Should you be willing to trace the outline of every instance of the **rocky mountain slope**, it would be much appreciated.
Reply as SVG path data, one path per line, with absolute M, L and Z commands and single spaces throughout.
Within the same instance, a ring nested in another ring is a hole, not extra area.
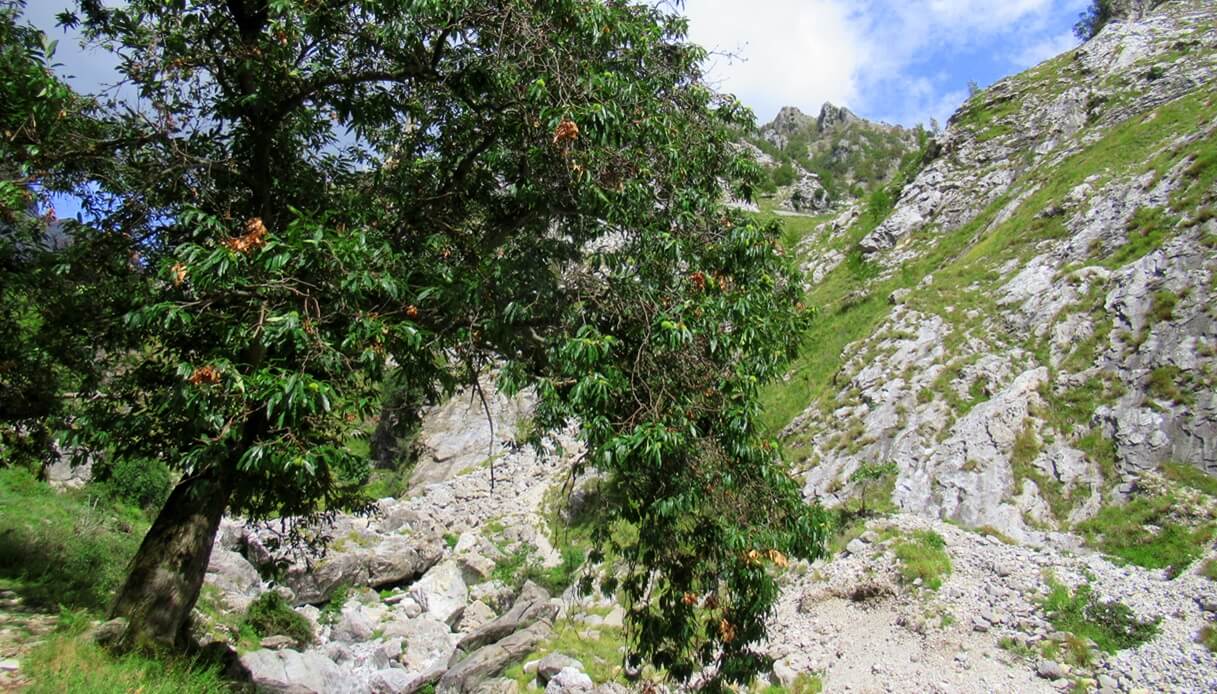
M 866 199 L 839 198 L 830 214 L 792 219 L 788 236 L 807 272 L 808 301 L 821 311 L 801 362 L 769 392 L 768 421 L 806 485 L 806 496 L 836 508 L 839 522 L 831 559 L 791 565 L 765 650 L 777 661 L 769 682 L 783 691 L 1008 691 L 1193 692 L 1217 690 L 1217 554 L 1217 482 L 1207 474 L 1217 472 L 1217 284 L 1217 5 L 1200 0 L 1171 0 L 1144 14 L 1111 23 L 1090 43 L 975 95 L 932 143 L 892 128 L 892 152 L 873 155 L 873 178 L 847 162 L 837 180 Z M 327 555 L 310 559 L 276 547 L 279 529 L 225 521 L 197 616 L 197 639 L 235 644 L 244 674 L 265 691 L 370 692 L 653 692 L 654 672 L 628 673 L 621 665 L 623 606 L 569 589 L 583 562 L 578 516 L 595 506 L 581 481 L 568 478 L 569 441 L 564 455 L 540 455 L 510 443 L 527 421 L 528 400 L 492 401 L 493 430 L 470 393 L 423 413 L 420 459 L 405 497 L 381 500 L 378 514 L 307 530 L 331 537 Z M 871 126 L 827 106 L 816 120 L 789 110 L 764 131 L 774 167 L 794 148 L 800 164 L 866 142 Z M 241 631 L 243 609 L 275 591 L 309 622 L 313 643 L 280 635 L 253 641 Z M 920 167 L 896 199 L 885 199 L 902 162 Z
M 746 140 L 756 157 L 769 172 L 777 188 L 773 196 L 776 206 L 787 211 L 812 214 L 824 211 L 837 204 L 864 196 L 890 183 L 899 171 L 902 161 L 916 152 L 927 135 L 925 131 L 869 121 L 857 116 L 845 108 L 825 103 L 816 117 L 808 116 L 795 107 L 783 107 L 773 121 L 761 127 L 757 136 Z
M 811 298 L 822 309 L 823 329 L 843 337 L 812 344 L 806 362 L 774 396 L 791 418 L 783 431 L 806 473 L 808 495 L 831 499 L 849 493 L 849 477 L 863 464 L 891 460 L 899 468 L 893 498 L 900 509 L 995 528 L 1019 538 L 1077 523 L 1129 495 L 1138 474 L 1172 460 L 1217 473 L 1215 274 L 1217 149 L 1213 78 L 1217 65 L 1216 9 L 1210 2 L 1169 2 L 1137 22 L 1114 22 L 1088 44 L 984 91 L 965 104 L 933 147 L 932 159 L 904 190 L 893 212 L 880 223 L 826 223 L 805 239 L 800 252 L 817 263 Z

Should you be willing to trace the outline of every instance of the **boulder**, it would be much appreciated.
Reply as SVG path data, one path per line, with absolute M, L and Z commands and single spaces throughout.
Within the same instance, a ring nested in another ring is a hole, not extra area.
M 562 694 L 580 692 L 588 692 L 594 687 L 594 683 L 589 676 L 580 669 L 573 667 L 567 667 L 558 672 L 549 681 L 545 689 L 546 694 Z
M 469 595 L 460 567 L 456 561 L 448 560 L 433 567 L 418 581 L 411 588 L 410 595 L 426 614 L 442 622 L 448 622 L 454 614 L 463 609 L 468 601 Z
M 458 645 L 458 650 L 466 653 L 471 652 L 487 644 L 493 643 L 541 619 L 553 620 L 558 612 L 557 606 L 551 604 L 548 592 L 530 581 L 526 583 L 516 601 L 508 612 L 464 637 Z
M 399 658 L 402 664 L 411 672 L 422 672 L 447 664 L 456 649 L 456 636 L 450 632 L 446 625 L 429 617 L 423 616 L 409 621 L 393 623 L 385 629 L 385 637 L 401 637 L 406 642 Z
M 284 577 L 284 583 L 294 592 L 297 604 L 313 604 L 326 602 L 339 586 L 379 588 L 403 583 L 421 576 L 438 563 L 443 554 L 442 543 L 437 537 L 421 542 L 397 534 L 382 538 L 376 545 L 369 547 L 356 547 L 348 551 L 332 551 L 323 559 L 311 565 L 292 564 Z
M 562 653 L 555 652 L 547 655 L 541 659 L 537 665 L 537 675 L 541 683 L 546 683 L 564 669 L 569 668 L 574 668 L 580 671 L 584 669 L 581 662 Z
M 261 649 L 241 656 L 240 664 L 248 674 L 249 680 L 258 691 L 298 694 L 310 693 L 327 694 L 341 689 L 348 679 L 336 664 L 322 653 L 316 651 L 274 650 Z
M 468 693 L 475 691 L 480 684 L 488 678 L 496 675 L 534 649 L 552 633 L 552 626 L 548 619 L 542 619 L 494 643 L 480 648 L 460 660 L 460 650 L 455 654 L 448 670 L 439 681 L 436 689 L 439 694 L 454 692 Z

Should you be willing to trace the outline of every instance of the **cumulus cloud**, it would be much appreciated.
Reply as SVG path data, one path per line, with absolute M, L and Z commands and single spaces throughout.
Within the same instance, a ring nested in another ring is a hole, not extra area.
M 968 77 L 958 78 L 967 66 L 953 65 L 953 71 L 943 72 L 933 69 L 934 61 L 950 62 L 981 51 L 1004 57 L 1011 71 L 1024 68 L 1069 47 L 1068 36 L 1060 33 L 1060 14 L 1077 12 L 1088 0 L 750 0 L 686 0 L 692 38 L 714 50 L 738 53 L 744 60 L 715 59 L 711 72 L 725 90 L 734 92 L 755 109 L 761 119 L 769 119 L 781 105 L 797 105 L 812 112 L 824 101 L 847 105 L 866 114 L 910 124 L 933 117 L 943 121 L 963 100 Z
M 859 98 L 860 67 L 866 60 L 866 41 L 848 9 L 848 3 L 840 0 L 756 0 L 746 3 L 739 0 L 688 0 L 685 9 L 690 18 L 690 34 L 692 39 L 714 52 L 711 62 L 711 77 L 722 89 L 735 93 L 764 119 L 770 118 L 781 106 L 795 104 L 807 107 L 818 106 L 820 102 L 851 103 Z

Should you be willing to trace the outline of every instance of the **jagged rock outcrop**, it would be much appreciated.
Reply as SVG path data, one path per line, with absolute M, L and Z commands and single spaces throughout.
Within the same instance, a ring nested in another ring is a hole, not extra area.
M 833 201 L 844 202 L 890 182 L 903 158 L 916 150 L 919 145 L 917 131 L 862 119 L 845 108 L 825 103 L 815 118 L 793 107 L 782 108 L 775 119 L 761 128 L 759 144 L 770 149 L 770 153 L 763 152 L 754 143 L 746 145 L 760 154 L 757 159 L 764 167 L 773 169 L 783 165 L 790 166 L 794 173 L 794 183 L 779 190 L 776 197 L 779 209 L 802 214 L 816 214 L 829 208 Z

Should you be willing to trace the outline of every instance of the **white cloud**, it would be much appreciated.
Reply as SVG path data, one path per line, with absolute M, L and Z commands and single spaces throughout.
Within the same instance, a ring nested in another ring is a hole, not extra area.
M 858 79 L 865 57 L 865 41 L 842 0 L 778 0 L 743 2 L 736 0 L 688 0 L 686 10 L 690 18 L 690 38 L 716 53 L 711 60 L 711 79 L 720 83 L 721 88 L 736 94 L 763 119 L 771 118 L 781 106 L 797 104 L 807 108 L 818 108 L 821 102 L 851 103 L 859 98 Z
M 1045 36 L 1050 31 L 1060 31 L 1049 20 L 1084 4 L 1085 0 L 752 0 L 686 0 L 692 39 L 714 50 L 739 53 L 747 62 L 717 57 L 710 72 L 723 89 L 736 93 L 766 121 L 783 105 L 795 105 L 812 112 L 825 100 L 909 124 L 934 117 L 942 121 L 963 101 L 966 78 L 955 85 L 946 77 L 926 78 L 926 59 L 948 58 L 953 53 L 992 47 L 1000 54 L 1007 54 L 1014 68 L 1024 68 L 1068 47 L 1065 35 Z

